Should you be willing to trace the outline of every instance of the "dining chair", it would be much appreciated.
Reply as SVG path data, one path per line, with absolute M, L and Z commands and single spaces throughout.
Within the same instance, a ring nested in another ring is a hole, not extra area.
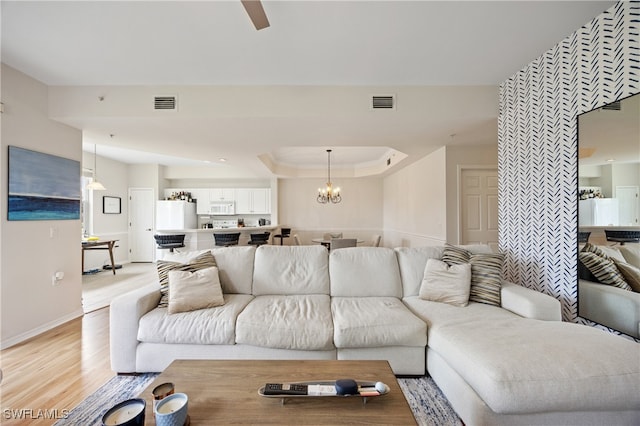
M 357 239 L 355 238 L 333 238 L 332 240 L 331 238 L 330 249 L 333 250 L 342 248 L 355 247 L 356 247 L 357 243 Z
M 337 232 L 333 233 L 329 232 L 330 233 L 326 233 L 323 235 L 323 239 L 329 241 L 327 240 L 343 238 L 343 233 L 341 232 Z
M 381 235 L 376 235 L 378 234 L 374 235 L 373 236 L 371 244 L 372 247 L 379 247 L 379 246 L 381 239 Z
M 293 234 L 294 244 L 298 246 L 302 245 L 299 238 L 297 234 Z

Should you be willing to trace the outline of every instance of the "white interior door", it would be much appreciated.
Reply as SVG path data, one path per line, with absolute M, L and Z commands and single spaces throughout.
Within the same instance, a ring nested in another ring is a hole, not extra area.
M 129 226 L 130 258 L 131 262 L 150 262 L 154 261 L 155 243 L 153 237 L 154 203 L 154 191 L 150 188 L 129 188 Z
M 490 245 L 495 252 L 498 248 L 498 176 L 497 169 L 484 169 L 465 168 L 461 170 L 459 187 L 460 201 L 460 244 L 477 244 L 482 243 Z
M 619 226 L 640 226 L 640 202 L 639 193 L 640 191 L 638 186 L 616 186 L 616 197 L 619 201 Z

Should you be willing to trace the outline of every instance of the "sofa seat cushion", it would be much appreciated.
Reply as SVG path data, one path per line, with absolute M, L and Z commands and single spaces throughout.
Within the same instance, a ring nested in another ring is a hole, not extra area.
M 500 414 L 515 414 L 557 411 L 622 410 L 639 407 L 640 383 L 640 345 L 626 339 L 587 326 L 555 321 L 543 321 L 523 318 L 496 307 L 482 306 L 486 309 L 477 309 L 479 304 L 470 303 L 469 307 L 459 308 L 447 305 L 433 316 L 428 309 L 421 309 L 422 315 L 429 317 L 429 349 L 438 353 L 474 390 L 493 411 Z M 452 310 L 464 311 L 470 309 L 475 312 L 464 313 L 455 318 Z M 506 315 L 488 313 L 487 309 L 504 311 Z M 414 309 L 417 304 L 411 300 Z
M 221 306 L 193 311 L 169 314 L 167 308 L 155 308 L 140 318 L 138 332 L 138 341 L 152 343 L 189 344 L 235 344 L 236 320 L 239 314 L 254 297 L 250 295 L 224 294 L 225 304 Z
M 445 303 L 424 300 L 416 296 L 410 296 L 403 299 L 404 304 L 415 314 L 427 324 L 427 332 L 429 336 L 438 328 L 444 326 L 458 324 L 472 324 L 479 318 L 486 319 L 488 322 L 511 318 L 518 318 L 519 316 L 507 310 L 490 305 L 476 302 L 471 302 L 465 307 L 460 307 Z
M 405 305 L 398 299 L 393 297 L 332 297 L 331 306 L 334 324 L 334 340 L 336 348 L 354 348 L 400 346 L 426 346 L 427 340 L 427 327 L 425 323 L 409 311 Z
M 335 349 L 333 342 L 333 324 L 331 316 L 330 299 L 328 295 L 265 295 L 254 298 L 237 318 L 236 343 L 272 348 L 302 350 L 330 350 Z

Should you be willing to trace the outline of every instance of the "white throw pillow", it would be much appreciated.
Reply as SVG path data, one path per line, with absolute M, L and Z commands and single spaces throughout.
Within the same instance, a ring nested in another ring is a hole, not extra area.
M 419 293 L 421 299 L 451 304 L 451 305 L 463 307 L 468 305 L 471 281 L 471 265 L 467 263 L 448 266 L 445 262 L 435 259 L 428 259 L 425 269 L 424 276 Z
M 222 305 L 224 304 L 224 299 L 219 278 L 217 267 L 212 267 L 190 272 L 192 271 L 169 271 L 168 275 L 169 281 L 169 294 L 168 313 L 171 314 L 209 308 Z

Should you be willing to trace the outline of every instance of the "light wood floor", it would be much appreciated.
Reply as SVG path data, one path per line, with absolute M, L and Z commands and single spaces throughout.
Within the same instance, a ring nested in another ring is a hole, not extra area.
M 116 374 L 110 370 L 109 343 L 109 308 L 103 308 L 66 323 L 29 340 L 0 352 L 0 364 L 3 376 L 0 386 L 0 425 L 22 425 L 27 424 L 47 425 L 55 423 L 56 419 L 49 419 L 50 413 L 63 415 L 65 410 L 70 410 Z M 22 420 L 14 419 L 16 411 L 24 416 Z

